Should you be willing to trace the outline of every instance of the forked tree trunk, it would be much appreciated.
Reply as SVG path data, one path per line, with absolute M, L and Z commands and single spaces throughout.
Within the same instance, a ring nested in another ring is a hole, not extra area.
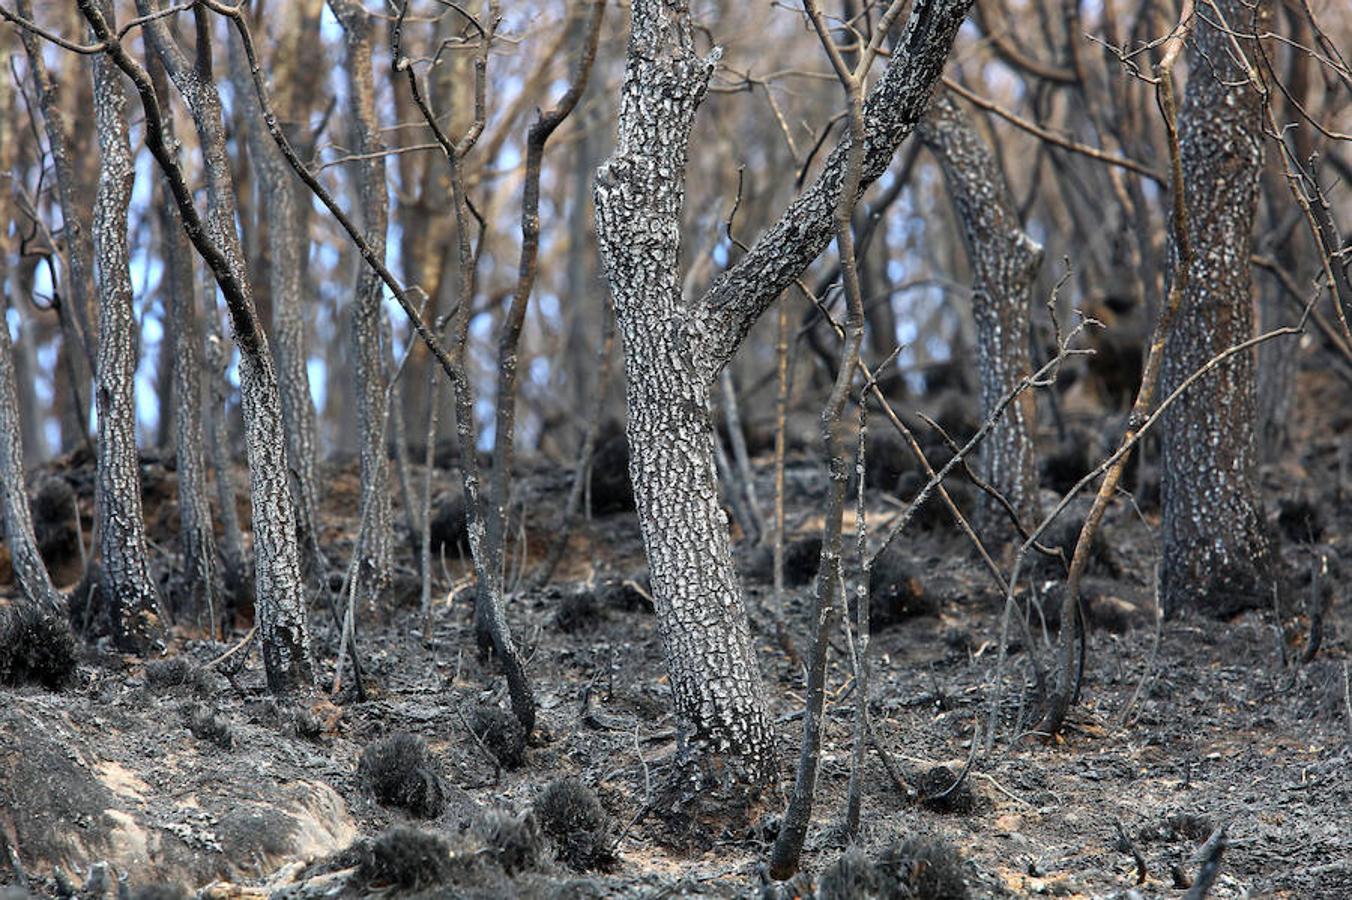
M 957 214 L 973 274 L 972 308 L 977 330 L 982 421 L 988 419 L 1002 398 L 1032 372 L 1029 343 L 1030 308 L 1029 293 L 1043 256 L 1042 248 L 1023 231 L 1005 177 L 989 147 L 947 91 L 940 89 L 916 132 L 942 168 Z M 1007 409 L 980 448 L 979 475 L 1005 497 L 1024 522 L 1030 526 L 1040 519 L 1039 488 L 1033 437 L 1036 419 L 1035 398 L 1025 390 Z M 1008 541 L 1017 536 L 1003 507 L 983 491 L 979 522 L 986 535 Z
M 1216 354 L 1253 336 L 1249 251 L 1263 158 L 1262 99 L 1235 58 L 1234 39 L 1209 11 L 1197 20 L 1185 98 L 1179 117 L 1188 231 L 1193 250 L 1182 307 L 1169 338 L 1161 375 L 1163 392 L 1168 392 Z M 1271 604 L 1273 565 L 1272 538 L 1266 528 L 1255 476 L 1255 391 L 1252 353 L 1239 353 L 1200 380 L 1167 411 L 1163 423 L 1163 500 L 1161 595 L 1166 614 L 1190 607 L 1217 616 Z M 1255 25 L 1255 9 L 1240 0 L 1216 0 L 1230 30 L 1248 35 Z M 1257 7 L 1259 29 L 1270 15 L 1271 4 L 1264 0 Z M 1250 57 L 1257 52 L 1251 41 L 1239 40 Z
M 776 758 L 739 581 L 731 556 L 727 521 L 718 501 L 710 405 L 715 379 L 756 320 L 829 243 L 844 171 L 845 147 L 836 147 L 816 180 L 704 296 L 689 304 L 681 302 L 680 231 L 688 142 L 695 113 L 704 95 L 716 58 L 702 59 L 694 51 L 688 4 L 678 0 L 635 0 L 615 151 L 598 170 L 596 188 L 597 231 L 625 347 L 631 473 L 678 720 L 682 762 L 723 784 L 765 785 L 776 772 Z M 969 4 L 968 0 L 918 0 L 890 63 L 865 102 L 866 147 L 860 190 L 878 177 L 921 114 Z
M 94 58 L 94 112 L 100 155 L 99 178 L 93 218 L 94 253 L 98 262 L 99 334 L 96 367 L 98 421 L 96 511 L 100 559 L 100 593 L 110 612 L 115 642 L 122 650 L 147 653 L 163 636 L 158 590 L 150 573 L 141 492 L 139 460 L 135 437 L 136 415 L 133 377 L 137 366 L 138 322 L 134 311 L 127 242 L 129 204 L 135 177 L 126 117 L 126 98 L 119 71 L 105 55 Z

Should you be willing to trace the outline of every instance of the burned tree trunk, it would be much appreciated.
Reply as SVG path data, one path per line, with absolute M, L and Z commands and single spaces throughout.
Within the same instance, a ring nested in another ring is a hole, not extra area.
M 356 364 L 354 376 L 360 429 L 361 510 L 356 552 L 356 591 L 363 603 L 373 603 L 388 585 L 391 549 L 391 508 L 388 455 L 386 442 L 387 398 L 381 339 L 383 286 L 377 274 L 368 266 L 359 263 L 351 314 L 352 346 Z M 357 189 L 365 239 L 375 255 L 385 257 L 388 216 L 383 149 L 376 112 L 371 43 L 372 18 L 362 5 L 350 0 L 329 0 L 329 6 L 345 31 L 347 79 L 353 136 L 353 152 L 365 157 L 357 162 Z
M 134 388 L 139 328 L 133 305 L 127 241 L 128 210 L 135 176 L 126 117 L 126 98 L 118 69 L 102 54 L 94 60 L 94 112 L 100 155 L 100 167 L 93 219 L 93 238 L 98 271 L 99 333 L 96 370 L 98 423 L 96 509 L 100 559 L 100 593 L 111 614 L 115 642 L 121 649 L 141 653 L 149 651 L 162 637 L 158 590 L 150 572 L 141 493 L 139 461 L 135 437 L 136 415 Z
M 715 472 L 710 402 L 715 379 L 756 320 L 831 241 L 849 141 L 834 150 L 817 179 L 700 300 L 682 303 L 679 263 L 687 146 L 694 117 L 715 64 L 695 54 L 688 7 L 683 1 L 635 0 L 615 152 L 598 170 L 596 187 L 597 231 L 625 347 L 631 472 L 678 719 L 683 763 L 727 783 L 764 784 L 774 776 L 776 760 L 740 584 L 731 556 L 727 519 L 720 506 Z M 859 190 L 876 179 L 920 116 L 969 3 L 965 0 L 918 0 L 890 63 L 864 103 L 865 147 Z
M 972 308 L 978 334 L 978 356 L 983 420 L 989 418 L 1002 398 L 1032 372 L 1029 347 L 1030 289 L 1042 260 L 1042 248 L 1023 231 L 1005 177 L 991 151 L 951 96 L 940 90 L 916 132 L 942 168 L 961 227 L 973 276 Z M 1011 403 L 981 447 L 978 474 L 1005 497 L 1024 522 L 1036 522 L 1039 517 L 1038 483 L 1033 436 L 1036 418 L 1034 396 L 1026 390 Z M 1003 507 L 983 492 L 979 523 L 988 534 L 1006 540 L 1016 537 Z
M 208 202 L 206 219 L 199 216 L 180 167 L 162 138 L 162 111 L 146 71 L 113 39 L 114 27 L 90 0 L 77 0 L 97 39 L 108 42 L 107 56 L 135 83 L 146 117 L 146 142 L 171 188 L 188 236 L 211 270 L 226 302 L 240 356 L 240 389 L 251 483 L 257 614 L 268 685 L 275 693 L 310 685 L 313 678 L 293 500 L 288 475 L 278 382 L 266 336 L 253 301 L 236 226 L 235 204 L 219 96 L 213 80 L 208 12 L 203 6 L 193 7 L 196 24 L 196 59 L 188 60 L 163 17 L 149 19 L 144 27 L 151 46 L 189 107 L 203 152 Z M 155 0 L 137 0 L 139 14 L 150 17 L 161 7 Z
M 24 46 L 45 128 L 62 219 L 61 231 L 64 238 L 64 295 L 57 300 L 64 345 L 63 351 L 70 377 L 69 415 L 62 416 L 62 437 L 67 446 L 73 446 L 77 439 L 87 441 L 91 400 L 89 388 L 93 366 L 92 347 L 95 339 L 90 314 L 93 304 L 93 250 L 90 235 L 84 226 L 87 208 L 81 201 L 81 183 L 74 164 L 70 129 L 59 100 L 58 87 L 43 57 L 44 41 L 28 29 L 20 29 L 19 34 Z M 18 14 L 31 20 L 33 16 L 31 0 L 17 0 Z
M 10 191 L 0 191 L 0 522 L 17 584 L 30 604 L 53 615 L 59 614 L 62 621 L 66 619 L 66 602 L 53 585 L 39 552 L 25 490 L 24 464 L 21 437 L 23 433 L 17 389 L 16 374 L 7 314 L 8 306 L 9 244 L 7 236 Z M 0 78 L 0 173 L 8 173 L 13 163 L 14 120 L 2 114 L 12 108 L 9 100 L 10 82 Z
M 299 544 L 307 569 L 312 570 L 321 562 L 317 520 L 320 496 L 316 466 L 318 456 L 316 420 L 308 374 L 302 293 L 309 245 L 304 211 L 298 207 L 308 198 L 298 196 L 296 180 L 267 132 L 238 40 L 230 42 L 231 89 L 245 109 L 249 155 L 257 178 L 257 198 L 266 224 L 268 276 L 276 367 L 290 469 L 294 476 L 294 490 Z M 282 46 L 277 59 L 297 50 L 294 46 Z
M 1161 376 L 1166 393 L 1221 351 L 1253 336 L 1250 249 L 1263 156 L 1262 99 L 1237 56 L 1229 29 L 1251 34 L 1255 10 L 1239 0 L 1217 0 L 1230 29 L 1209 15 L 1198 17 L 1180 126 L 1188 236 L 1192 250 L 1182 307 L 1168 341 Z M 1255 479 L 1255 392 L 1252 354 L 1241 352 L 1201 379 L 1166 412 L 1163 425 L 1163 500 L 1161 598 L 1167 614 L 1190 608 L 1221 616 L 1271 603 L 1273 554 Z M 1270 4 L 1263 2 L 1256 7 L 1260 24 L 1270 13 Z M 1254 51 L 1251 41 L 1240 40 L 1247 54 Z
M 203 424 L 203 338 L 198 317 L 192 252 L 182 230 L 182 222 L 166 189 L 159 188 L 159 222 L 167 288 L 170 298 L 170 365 L 173 428 L 178 484 L 180 536 L 179 543 L 184 562 L 179 588 L 184 600 L 196 600 L 197 611 L 207 610 L 209 634 L 216 634 L 219 590 L 215 537 L 209 500 Z M 162 67 L 151 58 L 148 69 L 161 103 L 168 104 L 168 87 Z M 177 144 L 173 118 L 167 114 L 164 121 L 166 141 L 172 146 Z

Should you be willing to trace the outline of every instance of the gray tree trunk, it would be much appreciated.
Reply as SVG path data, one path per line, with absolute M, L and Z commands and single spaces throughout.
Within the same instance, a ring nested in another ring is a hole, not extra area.
M 190 110 L 202 149 L 208 201 L 207 216 L 187 231 L 201 253 L 210 252 L 213 272 L 225 298 L 240 356 L 240 389 L 251 490 L 256 612 L 268 685 L 275 693 L 311 685 L 313 678 L 294 504 L 290 484 L 278 381 L 268 342 L 254 305 L 236 224 L 236 205 L 218 93 L 212 76 L 209 11 L 200 6 L 195 8 L 197 55 L 191 62 L 179 46 L 163 16 L 145 24 L 144 33 Z M 137 0 L 137 12 L 146 17 L 163 6 L 157 0 Z M 183 175 L 176 167 L 165 173 L 172 183 Z M 194 209 L 180 207 L 185 219 L 197 217 Z M 89 0 L 78 0 L 89 19 Z M 159 159 L 162 169 L 170 161 Z
M 680 230 L 689 134 L 715 62 L 694 53 L 688 4 L 674 0 L 635 0 L 615 151 L 598 170 L 595 192 L 598 236 L 625 348 L 631 473 L 678 720 L 682 758 L 724 783 L 765 784 L 775 775 L 776 759 L 741 589 L 731 555 L 727 521 L 718 501 L 710 404 L 714 380 L 756 320 L 829 243 L 844 170 L 845 146 L 835 148 L 817 179 L 705 295 L 690 305 L 681 303 Z M 890 62 L 865 103 L 866 143 L 861 190 L 879 176 L 923 111 L 970 0 L 918 0 Z
M 220 594 L 215 541 L 209 499 L 203 424 L 203 337 L 197 313 L 196 290 L 192 252 L 183 233 L 183 223 L 167 190 L 161 186 L 157 193 L 164 264 L 169 324 L 165 341 L 168 346 L 169 370 L 160 374 L 170 382 L 172 406 L 161 408 L 161 417 L 171 418 L 176 456 L 180 525 L 179 544 L 184 563 L 178 589 L 184 601 L 194 601 L 197 612 L 207 611 L 209 634 L 217 633 Z M 167 109 L 169 91 L 162 68 L 152 57 L 147 64 L 158 96 Z M 165 140 L 172 146 L 178 145 L 173 118 L 167 114 L 164 122 Z
M 361 519 L 357 550 L 357 595 L 364 603 L 373 603 L 388 586 L 391 550 L 391 505 L 386 435 L 387 415 L 386 377 L 381 339 L 383 285 L 376 272 L 359 260 L 351 315 L 352 341 L 360 437 L 361 487 Z M 364 7 L 353 0 L 328 0 L 346 35 L 348 88 L 354 153 L 369 155 L 354 164 L 365 239 L 379 258 L 385 256 L 388 215 L 384 158 L 378 155 L 383 149 L 377 117 L 371 43 L 372 19 Z
M 98 417 L 96 519 L 99 538 L 101 598 L 111 613 L 114 638 L 120 649 L 144 654 L 163 638 L 158 589 L 150 573 L 135 434 L 136 414 L 134 390 L 139 328 L 133 305 L 127 243 L 128 211 L 134 179 L 122 75 L 111 61 L 101 54 L 94 59 L 94 112 L 100 155 L 99 177 L 93 215 L 93 242 L 98 271 L 99 334 L 96 368 Z
M 990 149 L 948 92 L 940 89 L 916 133 L 940 163 L 954 204 L 974 277 L 972 305 L 977 332 L 979 375 L 983 421 L 990 416 L 1004 395 L 1032 372 L 1029 338 L 1030 314 L 1029 294 L 1043 256 L 1042 248 L 1023 231 L 1004 175 Z M 1036 410 L 1033 392 L 1026 391 L 1010 404 L 982 445 L 978 465 L 980 477 L 1006 497 L 1022 521 L 1031 525 L 1040 519 L 1034 437 Z M 1003 507 L 983 492 L 979 512 L 982 531 L 1003 541 L 1017 536 Z
M 90 236 L 84 225 L 88 209 L 81 201 L 81 184 L 72 160 L 72 138 L 59 99 L 58 86 L 49 71 L 43 56 L 45 41 L 25 28 L 18 31 L 27 55 L 47 139 L 62 217 L 61 234 L 63 238 L 64 291 L 58 311 L 61 319 L 66 367 L 71 379 L 61 422 L 63 444 L 68 448 L 87 438 L 91 398 L 92 349 L 95 338 L 90 312 L 93 307 L 93 250 Z M 18 15 L 33 20 L 31 0 L 17 0 Z
M 289 465 L 293 475 L 298 537 L 306 568 L 313 569 L 323 556 L 318 543 L 319 486 L 316 471 L 317 450 L 316 419 L 308 373 L 303 303 L 305 262 L 310 247 L 294 177 L 267 131 L 239 41 L 232 38 L 230 49 L 231 85 L 245 112 L 247 143 L 257 181 L 257 197 L 266 225 L 268 276 L 273 332 L 273 353 L 277 370 Z M 283 46 L 277 56 L 279 64 L 295 48 Z M 276 77 L 285 78 L 286 72 L 276 72 Z
M 16 372 L 7 315 L 9 293 L 8 288 L 10 246 L 6 233 L 10 215 L 10 191 L 0 191 L 0 517 L 16 581 L 25 598 L 33 605 L 65 620 L 68 609 L 63 597 L 54 587 L 38 550 L 25 489 L 25 471 L 21 436 L 24 432 L 17 390 Z M 0 173 L 9 173 L 13 164 L 14 124 L 17 120 L 6 115 L 12 108 L 9 79 L 0 79 Z
M 1208 15 L 1198 17 L 1190 54 L 1189 76 L 1179 121 L 1188 232 L 1193 254 L 1182 307 L 1166 345 L 1161 387 L 1166 393 L 1217 353 L 1252 336 L 1253 327 L 1249 255 L 1263 157 L 1262 100 L 1235 57 L 1232 37 Z M 1200 380 L 1167 411 L 1163 423 L 1163 502 L 1161 596 L 1166 614 L 1189 607 L 1220 616 L 1271 603 L 1273 541 L 1266 528 L 1255 475 L 1253 355 L 1241 352 Z M 1240 0 L 1217 0 L 1231 29 L 1250 34 L 1255 10 Z M 1270 15 L 1271 4 L 1264 0 L 1256 8 L 1262 21 Z M 1241 40 L 1250 55 L 1256 49 Z

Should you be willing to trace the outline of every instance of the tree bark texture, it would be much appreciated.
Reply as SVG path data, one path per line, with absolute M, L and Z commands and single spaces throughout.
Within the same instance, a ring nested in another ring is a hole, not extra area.
M 917 135 L 935 156 L 944 174 L 962 231 L 973 276 L 972 310 L 976 326 L 982 420 L 988 419 L 1000 400 L 1032 372 L 1029 339 L 1030 315 L 1029 295 L 1043 256 L 1042 248 L 1023 231 L 1005 178 L 991 150 L 947 91 L 940 90 L 919 126 Z M 1021 520 L 1032 524 L 1040 518 L 1039 485 L 1033 436 L 1036 422 L 1035 398 L 1026 390 L 1011 404 L 981 446 L 978 469 L 982 478 L 1007 498 Z M 979 522 L 985 532 L 1005 540 L 1017 537 L 1002 506 L 982 492 Z
M 1217 353 L 1252 336 L 1253 328 L 1249 255 L 1263 158 L 1262 100 L 1237 57 L 1233 39 L 1208 11 L 1196 23 L 1184 103 L 1180 112 L 1180 138 L 1189 239 L 1193 248 L 1182 308 L 1168 340 L 1161 376 L 1165 394 Z M 1226 616 L 1244 608 L 1265 607 L 1271 602 L 1273 553 L 1255 478 L 1255 394 L 1253 354 L 1237 354 L 1193 386 L 1165 413 L 1163 435 L 1163 502 L 1161 596 L 1166 614 L 1189 608 Z M 1240 0 L 1216 0 L 1231 30 L 1251 34 L 1255 10 Z M 1260 25 L 1270 16 L 1271 5 L 1264 0 L 1256 7 Z M 1241 38 L 1240 43 L 1251 57 L 1256 48 Z
M 204 608 L 214 617 L 209 623 L 209 633 L 216 634 L 219 588 L 215 538 L 209 498 L 203 423 L 203 337 L 197 313 L 196 290 L 192 252 L 183 233 L 183 223 L 166 189 L 159 189 L 159 224 L 166 270 L 164 277 L 169 297 L 170 371 L 173 427 L 178 485 L 180 530 L 179 543 L 183 559 L 181 590 L 185 599 L 198 600 L 197 610 Z M 169 93 L 162 66 L 155 64 L 153 56 L 148 67 L 161 102 L 168 104 Z M 167 115 L 164 120 L 165 140 L 172 146 L 177 145 L 173 118 Z
M 150 573 L 142 500 L 138 451 L 135 438 L 136 418 L 134 378 L 137 365 L 139 324 L 134 309 L 128 254 L 128 209 L 135 177 L 126 116 L 126 97 L 118 68 L 101 54 L 94 59 L 94 110 L 100 157 L 99 176 L 93 214 L 93 233 L 99 303 L 99 339 L 96 362 L 96 400 L 98 419 L 96 509 L 100 559 L 100 593 L 111 615 L 115 643 L 123 650 L 144 653 L 153 648 L 163 635 L 157 587 Z
M 60 103 L 57 83 L 51 75 L 43 57 L 44 43 L 40 37 L 25 29 L 19 29 L 19 35 L 25 48 L 44 125 L 62 219 L 61 231 L 64 245 L 65 292 L 58 309 L 61 320 L 65 355 L 73 393 L 68 409 L 71 414 L 62 416 L 62 444 L 71 447 L 88 436 L 91 372 L 94 365 L 90 355 L 95 340 L 90 314 L 93 304 L 93 249 L 90 235 L 84 226 L 87 209 L 80 201 L 82 186 L 72 160 L 72 141 L 69 127 Z M 19 15 L 31 20 L 33 16 L 31 0 L 18 0 L 16 5 Z
M 357 550 L 357 593 L 362 602 L 373 603 L 389 583 L 392 517 L 387 443 L 385 439 L 387 416 L 386 380 L 381 339 L 383 286 L 376 272 L 359 261 L 351 317 L 351 331 L 360 435 L 361 519 Z M 345 31 L 347 74 L 354 152 L 368 157 L 354 164 L 365 239 L 377 256 L 385 257 L 388 211 L 383 150 L 376 110 L 371 43 L 371 17 L 360 3 L 349 0 L 329 0 L 329 5 Z
M 635 0 L 615 151 L 598 170 L 595 191 L 598 237 L 614 300 L 626 358 L 630 468 L 654 590 L 654 599 L 675 701 L 683 758 L 707 765 L 716 760 L 724 780 L 765 784 L 776 771 L 775 755 L 739 580 L 731 558 L 727 519 L 720 505 L 715 471 L 710 401 L 717 372 L 735 351 L 755 320 L 830 243 L 849 139 L 830 155 L 820 175 L 753 247 L 694 304 L 682 304 L 679 265 L 687 147 L 694 116 L 706 90 L 716 57 L 702 60 L 694 51 L 687 5 L 679 0 Z M 860 191 L 886 168 L 896 147 L 919 119 L 969 3 L 965 0 L 919 0 L 888 67 L 865 102 L 866 145 Z
M 273 333 L 273 355 L 276 365 L 289 464 L 293 474 L 299 544 L 307 567 L 313 568 L 319 560 L 317 513 L 320 493 L 316 471 L 317 427 L 308 373 L 303 304 L 305 266 L 309 246 L 305 215 L 298 205 L 309 197 L 298 197 L 297 182 L 266 129 L 238 40 L 230 41 L 231 84 L 235 95 L 246 109 L 247 143 L 257 181 L 259 205 L 266 224 L 268 275 Z
M 108 52 L 135 81 L 148 117 L 147 142 L 173 191 L 189 237 L 212 270 L 226 302 L 240 355 L 239 375 L 252 503 L 257 616 L 268 685 L 275 693 L 311 685 L 313 678 L 293 500 L 290 486 L 278 381 L 265 333 L 254 306 L 236 225 L 236 207 L 219 97 L 212 74 L 208 11 L 199 5 L 193 10 L 196 23 L 197 55 L 189 62 L 163 17 L 152 19 L 143 27 L 147 38 L 190 110 L 202 149 L 208 201 L 206 219 L 199 218 L 180 169 L 156 133 L 161 115 L 144 71 L 114 42 Z M 96 36 L 105 39 L 111 33 L 107 19 L 92 13 L 91 0 L 79 0 L 82 11 L 95 27 Z M 145 17 L 161 8 L 157 0 L 137 0 L 138 13 Z

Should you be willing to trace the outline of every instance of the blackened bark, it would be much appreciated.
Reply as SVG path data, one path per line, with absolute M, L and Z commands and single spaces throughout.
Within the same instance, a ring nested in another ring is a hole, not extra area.
M 71 414 L 62 417 L 63 440 L 69 447 L 77 438 L 87 440 L 91 395 L 89 388 L 94 365 L 92 348 L 95 340 L 90 313 L 93 306 L 93 246 L 85 224 L 88 208 L 81 200 L 81 183 L 72 161 L 72 141 L 68 124 L 59 100 L 58 87 L 43 58 L 44 41 L 27 29 L 18 29 L 25 48 L 43 121 L 56 182 L 62 225 L 65 294 L 58 307 L 62 328 L 65 358 L 71 379 Z M 31 20 L 33 16 L 31 0 L 17 0 L 18 15 Z
M 99 339 L 96 362 L 98 430 L 97 457 L 96 517 L 99 539 L 101 597 L 110 612 L 116 644 L 122 649 L 145 654 L 163 637 L 158 591 L 150 572 L 142 502 L 138 452 L 135 439 L 136 414 L 134 388 L 139 329 L 134 309 L 128 255 L 128 208 L 135 176 L 126 117 L 126 97 L 118 68 L 103 54 L 94 58 L 94 109 L 100 156 L 99 177 L 93 215 L 93 233 L 99 303 Z
M 1190 72 L 1179 120 L 1189 239 L 1193 248 L 1182 307 L 1169 339 L 1161 374 L 1163 391 L 1170 391 L 1197 368 L 1228 347 L 1252 337 L 1250 246 L 1263 158 L 1262 99 L 1237 60 L 1231 36 L 1209 15 L 1199 15 L 1190 56 Z M 1271 603 L 1273 557 L 1272 538 L 1266 528 L 1255 475 L 1253 354 L 1241 353 L 1200 380 L 1167 411 L 1163 425 L 1163 500 L 1161 595 L 1166 614 L 1190 608 L 1221 616 Z M 1250 33 L 1255 10 L 1240 0 L 1217 0 L 1230 28 Z M 1260 22 L 1271 14 L 1267 0 L 1257 6 Z
M 179 544 L 183 559 L 181 590 L 184 596 L 198 601 L 198 611 L 207 610 L 209 634 L 214 635 L 218 626 L 219 598 L 215 537 L 209 500 L 203 424 L 203 338 L 198 317 L 192 253 L 183 232 L 182 220 L 163 186 L 159 190 L 159 219 L 169 306 L 171 343 L 169 376 L 178 486 L 180 527 Z M 148 67 L 158 95 L 168 110 L 168 88 L 162 68 L 151 57 Z M 164 116 L 165 139 L 172 147 L 177 144 L 173 118 Z M 160 414 L 167 417 L 171 412 L 165 407 Z
M 612 291 L 626 359 L 630 469 L 651 575 L 654 597 L 680 728 L 681 754 L 687 761 L 706 765 L 718 758 L 734 781 L 764 785 L 775 775 L 775 754 L 758 667 L 753 652 L 741 588 L 731 556 L 726 515 L 721 508 L 714 466 L 710 406 L 714 368 L 687 310 L 680 307 L 680 221 L 689 133 L 717 59 L 702 59 L 694 52 L 686 4 L 638 0 L 632 4 L 632 25 L 615 152 L 598 170 L 595 192 L 598 237 Z
M 388 455 L 386 442 L 387 408 L 386 380 L 381 345 L 383 284 L 371 267 L 359 264 L 351 314 L 352 342 L 360 435 L 361 519 L 357 545 L 356 589 L 360 602 L 372 604 L 389 584 L 391 545 L 391 508 Z M 329 6 L 345 31 L 348 91 L 354 152 L 367 157 L 354 163 L 365 240 L 377 257 L 385 257 L 388 214 L 383 150 L 376 110 L 371 44 L 372 20 L 365 8 L 353 0 L 329 0 Z
M 36 607 L 64 620 L 67 614 L 64 598 L 54 587 L 38 550 L 25 489 L 21 412 L 17 391 L 16 372 L 7 315 L 9 293 L 7 288 L 10 245 L 6 233 L 10 215 L 10 187 L 6 182 L 0 191 L 0 518 L 16 581 L 25 599 Z M 9 96 L 10 82 L 0 78 L 0 179 L 6 181 L 13 162 L 15 120 L 4 115 L 12 108 Z
M 298 197 L 298 183 L 267 132 L 239 41 L 230 41 L 231 86 L 245 112 L 247 143 L 257 181 L 257 198 L 265 223 L 273 344 L 286 437 L 287 456 L 294 481 L 298 536 L 306 568 L 313 570 L 323 557 L 318 542 L 317 514 L 320 494 L 315 464 L 318 456 L 316 419 L 308 374 L 303 305 L 304 276 L 309 244 L 305 213 L 297 206 L 308 198 Z
M 946 90 L 939 90 L 916 133 L 939 161 L 955 206 L 974 276 L 972 307 L 977 330 L 978 362 L 983 421 L 990 417 L 1000 400 L 1032 372 L 1029 345 L 1030 310 L 1029 293 L 1043 256 L 1042 248 L 1023 231 L 1006 180 L 990 149 Z M 1012 402 L 981 446 L 978 473 L 1008 500 L 1022 521 L 1032 524 L 1040 518 L 1034 440 L 1036 409 L 1033 395 L 1026 390 Z M 987 534 L 1007 541 L 1017 537 L 1004 508 L 983 492 L 979 522 Z
M 289 480 L 277 378 L 266 337 L 254 305 L 236 227 L 235 205 L 219 97 L 212 76 L 208 12 L 201 6 L 193 7 L 197 26 L 197 55 L 191 63 L 183 53 L 163 17 L 150 19 L 143 27 L 149 41 L 190 109 L 203 153 L 203 166 L 207 183 L 208 211 L 204 221 L 198 214 L 182 172 L 160 133 L 162 114 L 146 71 L 111 37 L 114 29 L 90 0 L 77 0 L 98 39 L 108 41 L 107 54 L 135 83 L 147 120 L 146 141 L 173 192 L 187 235 L 212 271 L 225 299 L 240 356 L 240 387 L 251 488 L 258 623 L 268 684 L 275 693 L 310 685 L 313 677 L 293 502 Z M 155 0 L 137 0 L 138 11 L 144 17 L 161 7 Z
M 836 148 L 818 179 L 698 303 L 688 307 L 680 302 L 680 221 L 689 133 L 714 64 L 694 53 L 687 5 L 677 0 L 636 0 L 631 7 L 632 25 L 615 153 L 598 171 L 595 191 L 598 237 L 614 299 L 626 357 L 630 465 L 685 758 L 707 766 L 717 760 L 725 780 L 765 784 L 775 772 L 775 756 L 738 577 L 732 563 L 727 521 L 718 501 L 709 406 L 714 379 L 757 318 L 830 242 L 845 167 L 846 145 Z M 878 176 L 923 111 L 969 2 L 965 0 L 919 0 L 888 67 L 864 105 L 866 141 L 860 190 Z

